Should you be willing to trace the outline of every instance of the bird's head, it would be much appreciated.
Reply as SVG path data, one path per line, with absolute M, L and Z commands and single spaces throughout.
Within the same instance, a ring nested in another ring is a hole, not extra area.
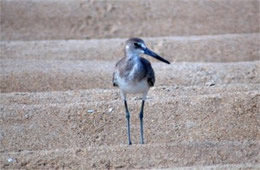
M 138 56 L 142 54 L 145 54 L 157 59 L 158 60 L 159 60 L 168 64 L 170 64 L 170 62 L 166 60 L 148 48 L 142 39 L 138 38 L 129 38 L 131 39 L 127 40 L 125 48 L 125 51 L 127 55 L 129 54 Z

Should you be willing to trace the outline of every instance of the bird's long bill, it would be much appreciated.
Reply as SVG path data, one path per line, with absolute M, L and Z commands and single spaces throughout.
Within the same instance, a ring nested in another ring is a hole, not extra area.
M 159 60 L 165 63 L 170 64 L 170 62 L 160 56 L 154 52 L 147 48 L 144 50 L 144 54 L 146 54 L 155 58 L 158 60 Z

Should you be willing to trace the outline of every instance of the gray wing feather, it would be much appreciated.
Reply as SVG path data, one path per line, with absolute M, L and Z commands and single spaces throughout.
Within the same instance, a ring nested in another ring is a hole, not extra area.
M 120 63 L 123 62 L 124 58 L 123 58 L 117 62 L 115 66 L 115 71 L 113 72 L 112 81 L 114 87 L 118 87 L 117 80 L 116 81 L 116 76 L 115 75 L 119 68 Z
M 112 82 L 114 87 L 117 87 L 119 85 L 116 83 L 115 76 L 115 72 L 113 72 Z
M 147 81 L 150 87 L 154 86 L 155 82 L 155 78 L 154 71 L 152 67 L 150 62 L 147 60 L 143 58 L 141 58 L 141 62 L 143 63 L 144 67 L 145 71 L 146 69 L 144 76 L 143 74 L 143 78 L 147 77 Z

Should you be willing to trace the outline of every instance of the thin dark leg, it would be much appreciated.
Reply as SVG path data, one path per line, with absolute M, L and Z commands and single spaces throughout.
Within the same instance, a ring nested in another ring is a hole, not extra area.
M 142 100 L 142 104 L 141 109 L 139 116 L 140 120 L 140 143 L 143 144 L 144 144 L 143 131 L 143 112 L 145 100 Z
M 124 100 L 126 115 L 127 122 L 127 126 L 128 140 L 128 144 L 131 145 L 132 143 L 131 144 L 130 131 L 130 114 L 128 110 L 127 103 L 127 102 L 128 101 Z

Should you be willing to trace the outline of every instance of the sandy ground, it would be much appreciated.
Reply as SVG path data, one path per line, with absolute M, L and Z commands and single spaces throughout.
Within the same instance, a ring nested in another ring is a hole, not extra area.
M 260 44 L 259 39 L 260 33 L 249 33 L 247 34 L 235 34 L 192 36 L 181 36 L 155 37 L 151 38 L 147 37 L 144 39 L 148 47 L 149 47 L 162 56 L 173 62 L 227 62 L 250 61 L 259 59 L 259 48 Z M 117 60 L 124 55 L 123 49 L 126 39 L 113 38 L 115 39 L 103 39 L 99 40 L 95 39 L 91 40 L 60 40 L 22 41 L 4 41 L 0 42 L 0 48 L 2 53 L 0 59 L 29 59 L 52 60 L 97 60 L 106 61 Z
M 256 151 L 260 149 L 259 143 L 248 142 L 247 144 L 238 142 L 236 143 L 224 142 L 216 143 L 206 142 L 208 143 L 179 144 L 166 144 L 150 145 L 150 144 L 143 146 L 139 145 L 135 145 L 132 147 L 120 146 L 114 147 L 84 148 L 80 148 L 65 150 L 53 150 L 37 152 L 27 152 L 9 153 L 10 157 L 16 157 L 19 161 L 15 162 L 13 167 L 16 168 L 26 167 L 30 169 L 56 169 L 54 168 L 78 169 L 138 169 L 163 168 L 182 167 L 186 166 L 186 169 L 256 169 L 260 167 L 260 165 L 256 163 L 259 159 L 259 152 Z M 3 164 L 3 168 L 9 168 L 10 164 Z M 8 157 L 1 156 L 1 160 L 6 159 Z M 202 167 L 203 164 L 212 165 L 216 166 L 206 166 Z M 230 153 L 236 153 L 231 156 Z M 231 165 L 227 164 L 231 162 L 233 163 Z
M 73 90 L 97 88 L 112 88 L 112 74 L 116 61 L 90 61 L 86 60 L 82 61 L 72 60 L 53 61 L 45 60 L 39 62 L 39 60 L 7 60 L 5 58 L 1 64 L 2 70 L 0 87 L 2 92 L 25 91 L 33 92 L 36 91 L 46 91 Z M 198 85 L 206 86 L 211 84 L 238 83 L 259 83 L 260 81 L 259 75 L 260 69 L 260 65 L 259 61 L 255 61 L 251 62 L 221 63 L 172 63 L 171 65 L 167 65 L 156 62 L 153 66 L 157 76 L 156 81 L 156 86 L 169 86 L 173 85 L 180 86 L 200 86 Z
M 169 0 L 99 1 L 64 0 L 44 1 L 28 0 L 24 1 L 12 0 L 2 0 L 1 4 L 0 59 L 0 169 L 173 169 L 260 169 L 260 75 L 260 53 L 259 14 L 259 0 L 203 0 L 185 1 Z M 132 147 L 127 145 L 126 124 L 123 103 L 117 88 L 112 87 L 112 73 L 116 61 L 123 56 L 124 41 L 131 36 L 142 36 L 149 47 L 172 62 L 169 66 L 146 57 L 151 61 L 156 74 L 156 84 L 149 92 L 145 105 L 144 122 L 145 145 L 139 145 L 139 120 L 138 115 L 141 103 L 139 96 L 132 95 L 128 96 L 128 101 L 131 118 Z
M 19 0 L 3 0 L 1 3 L 1 40 L 35 40 L 58 39 L 84 39 L 107 38 L 125 38 L 133 36 L 152 37 L 176 35 L 205 35 L 233 33 L 248 33 L 259 32 L 259 0 L 198 0 L 194 0 L 189 2 L 176 0 L 114 0 L 110 1 L 100 0 L 90 0 L 86 1 L 80 0 L 57 0 L 47 1 L 41 0 L 37 1 L 33 0 L 27 0 L 23 1 Z

